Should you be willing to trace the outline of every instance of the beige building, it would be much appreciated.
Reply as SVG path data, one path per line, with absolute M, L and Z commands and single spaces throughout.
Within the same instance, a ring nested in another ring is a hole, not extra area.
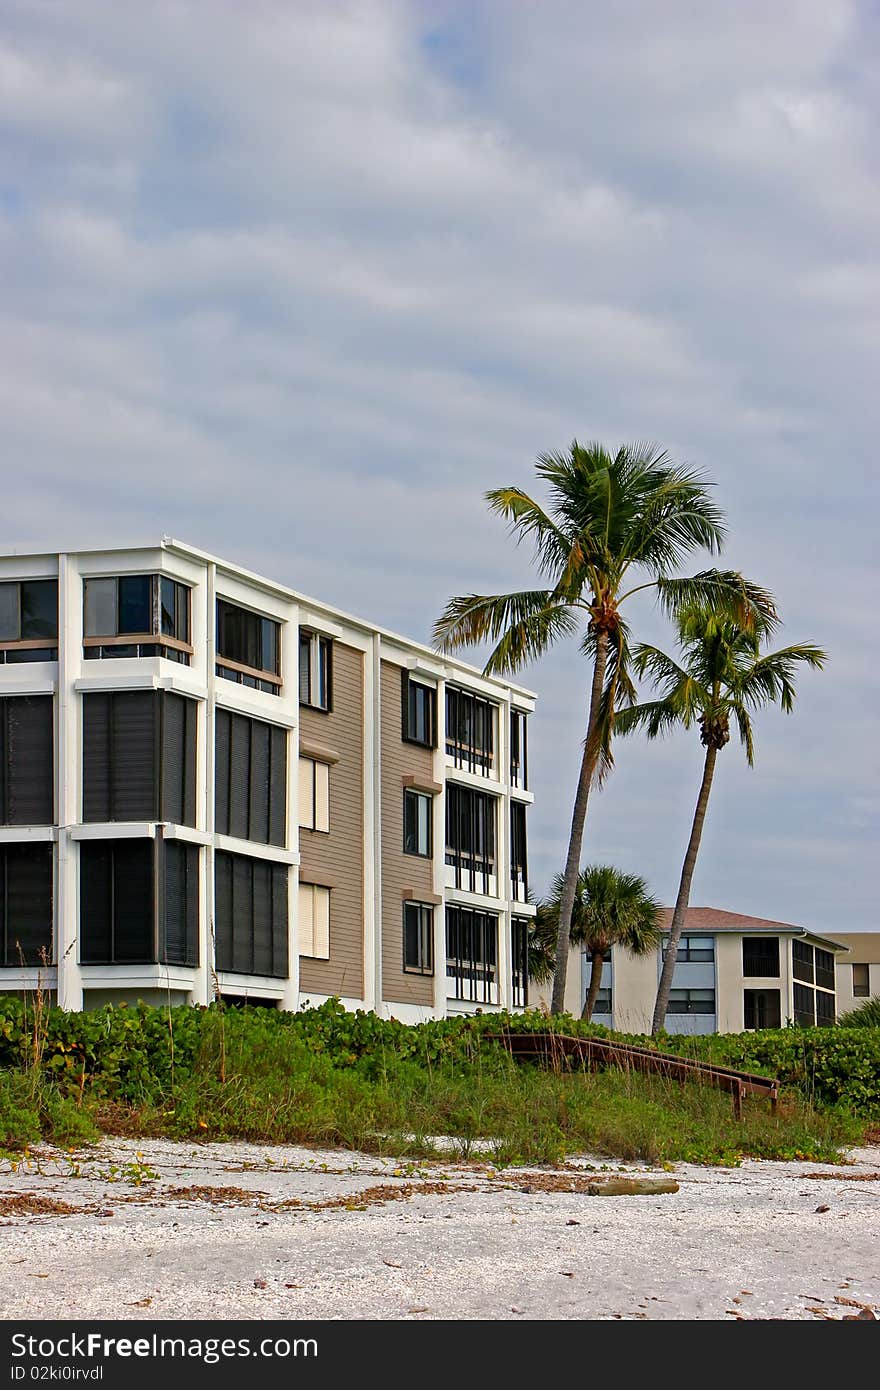
M 0 555 L 0 992 L 21 992 L 42 983 L 71 1011 L 120 1000 L 205 1003 L 215 996 L 294 1008 L 329 998 L 408 1020 L 526 1003 L 525 940 L 532 908 L 527 902 L 528 718 L 535 705 L 532 693 L 165 536 L 147 548 Z
M 869 995 L 880 993 L 880 934 L 820 935 L 791 924 L 710 908 L 690 907 L 677 953 L 665 1029 L 674 1033 L 734 1032 L 793 1023 L 809 1026 L 833 1024 L 838 1016 Z M 593 1021 L 618 1031 L 643 1034 L 650 1031 L 665 946 L 641 958 L 615 946 L 603 964 L 602 985 Z M 589 981 L 591 962 L 583 952 L 572 950 L 566 984 L 566 1010 L 579 1017 Z M 664 908 L 663 926 L 669 928 L 673 910 Z

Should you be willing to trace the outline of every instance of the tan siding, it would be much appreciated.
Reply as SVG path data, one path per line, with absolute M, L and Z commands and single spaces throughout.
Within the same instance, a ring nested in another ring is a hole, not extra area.
M 417 894 L 433 895 L 433 861 L 403 853 L 403 778 L 410 774 L 427 783 L 432 781 L 433 758 L 432 750 L 401 741 L 401 668 L 387 662 L 381 662 L 381 757 L 382 775 L 381 798 L 382 912 L 382 996 L 384 1001 L 433 1006 L 434 978 L 403 972 L 403 923 L 402 889 L 411 889 Z
M 330 768 L 330 833 L 300 830 L 301 881 L 309 882 L 314 874 L 317 881 L 332 884 L 330 907 L 330 959 L 300 958 L 300 995 L 308 997 L 309 992 L 363 999 L 364 914 L 363 907 L 363 761 L 364 725 L 363 654 L 335 640 L 333 647 L 333 709 L 328 715 L 307 707 L 300 707 L 300 733 L 302 743 L 331 747 L 340 757 Z

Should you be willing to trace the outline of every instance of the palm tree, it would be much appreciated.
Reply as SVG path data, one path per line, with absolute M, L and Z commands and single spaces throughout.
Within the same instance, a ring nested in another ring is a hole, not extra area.
M 718 753 L 730 739 L 730 723 L 734 720 L 749 766 L 754 766 L 754 750 L 751 711 L 775 702 L 788 714 L 795 701 L 794 674 L 800 664 L 821 670 L 827 654 L 812 644 L 799 644 L 761 655 L 761 648 L 777 624 L 774 608 L 745 627 L 705 605 L 689 603 L 676 616 L 681 665 L 655 647 L 641 643 L 632 650 L 633 669 L 642 677 L 647 676 L 659 687 L 659 699 L 618 710 L 614 731 L 624 735 L 642 727 L 650 740 L 680 725 L 687 729 L 698 723 L 705 752 L 703 775 L 684 861 L 653 1015 L 652 1034 L 656 1034 L 663 1025 Z
M 608 865 L 591 865 L 582 871 L 577 880 L 570 932 L 570 944 L 582 947 L 591 958 L 591 972 L 581 1016 L 585 1021 L 591 1019 L 601 984 L 604 957 L 613 945 L 619 945 L 636 955 L 644 955 L 656 950 L 661 941 L 660 904 L 648 891 L 644 879 L 632 874 L 623 873 Z M 540 905 L 549 923 L 558 924 L 565 875 L 561 873 L 554 878 L 549 898 Z
M 662 607 L 671 614 L 684 602 L 703 602 L 725 609 L 744 624 L 769 607 L 769 596 L 748 586 L 739 574 L 712 570 L 687 578 L 670 577 L 686 555 L 701 548 L 718 552 L 724 536 L 722 514 L 710 498 L 700 473 L 676 466 L 652 444 L 624 445 L 613 455 L 597 442 L 582 446 L 575 440 L 566 454 L 541 454 L 535 466 L 538 479 L 548 487 L 549 503 L 546 509 L 519 487 L 507 486 L 485 493 L 491 509 L 508 520 L 517 542 L 528 539 L 534 543 L 536 565 L 547 587 L 493 596 L 470 594 L 450 600 L 434 628 L 434 645 L 447 651 L 491 641 L 494 645 L 484 668 L 486 674 L 509 674 L 541 655 L 559 638 L 580 635 L 582 650 L 593 662 L 586 733 L 573 811 L 561 896 L 551 1009 L 562 1012 L 569 947 L 569 935 L 590 789 L 598 772 L 610 767 L 610 733 L 616 701 L 636 699 L 626 663 L 628 631 L 620 610 L 638 592 L 653 589 Z

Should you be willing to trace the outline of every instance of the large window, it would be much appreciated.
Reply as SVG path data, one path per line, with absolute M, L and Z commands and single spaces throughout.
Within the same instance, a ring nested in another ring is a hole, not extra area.
M 526 789 L 528 785 L 527 719 L 527 715 L 521 711 L 511 708 L 510 715 L 510 780 L 512 785 L 520 789 Z
M 0 699 L 0 825 L 52 825 L 54 816 L 54 753 L 53 698 L 48 696 L 11 697 Z
M 56 579 L 8 581 L 0 583 L 0 664 L 14 664 L 39 661 L 53 661 L 57 660 L 58 610 L 58 588 Z
M 331 891 L 329 887 L 300 881 L 298 897 L 298 926 L 299 954 L 310 958 L 330 959 L 330 911 Z
M 781 1027 L 780 994 L 779 990 L 758 990 L 746 989 L 744 993 L 744 1026 L 746 1030 L 754 1030 Z
M 715 1014 L 715 989 L 671 989 L 666 1011 L 668 1015 L 691 1014 L 696 1015 Z
M 795 938 L 792 943 L 792 971 L 795 983 L 793 989 L 794 1021 L 797 1025 L 806 1027 L 831 1025 L 835 1022 L 836 1012 L 835 978 L 834 957 L 832 953 Z
M 432 838 L 433 796 L 411 789 L 404 789 L 404 840 L 403 849 L 406 854 L 428 857 L 432 855 Z
M 330 767 L 326 763 L 301 755 L 299 759 L 299 827 L 325 833 L 330 831 Z
M 87 659 L 159 656 L 187 666 L 192 657 L 190 602 L 191 592 L 189 587 L 167 576 L 154 574 L 95 578 L 84 580 L 84 655 Z
M 281 678 L 280 623 L 223 599 L 217 599 L 216 674 L 225 679 L 278 696 L 282 683 Z
M 288 866 L 260 859 L 218 851 L 215 855 L 215 903 L 216 967 L 219 971 L 282 978 L 288 975 Z
M 301 630 L 299 641 L 299 698 L 300 704 L 327 712 L 332 709 L 332 642 L 330 638 L 317 633 Z
M 126 839 L 80 842 L 80 959 L 83 964 L 142 964 L 159 962 L 193 966 L 198 964 L 199 847 L 181 842 L 144 839 Z
M 526 902 L 528 895 L 527 848 L 526 837 L 526 807 L 524 803 L 511 801 L 510 807 L 511 829 L 510 853 L 511 857 L 511 898 L 517 901 Z
M 436 706 L 437 694 L 436 689 L 411 677 L 408 671 L 402 671 L 402 739 L 407 742 L 415 743 L 431 748 L 436 747 Z
M 495 834 L 496 800 L 493 796 L 450 782 L 446 792 L 446 864 L 454 869 L 454 886 L 473 892 L 488 894 L 495 892 Z
M 283 847 L 286 843 L 288 731 L 283 728 L 218 707 L 216 714 L 215 747 L 215 829 L 217 833 Z
M 742 941 L 743 975 L 749 977 L 778 978 L 780 973 L 779 956 L 779 937 L 760 937 L 744 936 Z
M 713 962 L 715 957 L 714 946 L 714 938 L 710 936 L 682 936 L 679 941 L 676 957 L 676 963 Z M 664 937 L 662 951 L 664 960 L 668 951 L 669 937 Z
M 194 826 L 196 819 L 196 702 L 168 691 L 98 691 L 83 694 L 83 821 L 92 822 L 159 820 Z
M 526 1007 L 528 1003 L 529 974 L 528 969 L 528 952 L 530 919 L 513 917 L 511 924 L 511 983 L 512 989 L 511 1002 L 514 1007 Z
M 0 845 L 0 967 L 38 966 L 52 962 L 53 916 L 53 848 L 51 844 L 31 844 L 9 843 Z
M 852 968 L 852 992 L 854 997 L 869 997 L 870 993 L 869 967 L 868 963 L 853 963 Z
M 403 968 L 405 972 L 426 975 L 433 975 L 433 950 L 434 912 L 431 906 L 414 902 L 406 902 L 403 906 Z
M 454 998 L 482 1004 L 498 1002 L 497 970 L 498 918 L 495 914 L 469 908 L 446 906 L 447 985 Z
M 455 766 L 472 772 L 489 773 L 494 760 L 496 706 L 487 700 L 468 691 L 451 686 L 446 686 L 446 753 L 453 758 Z

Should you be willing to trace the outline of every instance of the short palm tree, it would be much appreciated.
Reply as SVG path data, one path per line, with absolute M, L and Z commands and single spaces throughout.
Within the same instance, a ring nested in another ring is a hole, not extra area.
M 441 651 L 493 642 L 485 673 L 509 674 L 541 656 L 558 638 L 578 636 L 593 665 L 587 725 L 571 825 L 560 906 L 551 1009 L 562 1012 L 569 950 L 569 938 L 590 789 L 598 771 L 610 765 L 610 731 L 616 703 L 636 698 L 627 671 L 627 628 L 620 609 L 637 592 L 652 589 L 667 612 L 674 613 L 683 602 L 704 602 L 730 613 L 746 626 L 754 615 L 768 610 L 769 596 L 748 586 L 738 573 L 710 570 L 685 579 L 671 577 L 686 555 L 700 549 L 718 552 L 724 535 L 722 516 L 699 472 L 676 466 L 652 445 L 625 445 L 612 454 L 597 442 L 581 446 L 575 439 L 567 453 L 540 455 L 534 468 L 550 495 L 546 509 L 516 485 L 487 492 L 490 508 L 507 519 L 518 542 L 528 539 L 534 543 L 536 565 L 546 587 L 494 596 L 471 594 L 451 599 L 434 628 L 434 643 Z
M 703 775 L 684 861 L 652 1020 L 652 1033 L 656 1034 L 664 1024 L 672 980 L 718 754 L 730 739 L 730 723 L 734 721 L 750 767 L 755 762 L 751 713 L 761 707 L 778 703 L 784 712 L 791 712 L 795 698 L 794 675 L 799 665 L 822 669 L 827 655 L 814 644 L 799 644 L 762 655 L 762 646 L 777 624 L 774 610 L 756 619 L 747 628 L 703 605 L 691 604 L 681 608 L 676 619 L 681 660 L 680 664 L 657 648 L 641 643 L 632 649 L 633 670 L 641 677 L 649 677 L 659 689 L 659 698 L 617 711 L 614 732 L 624 734 L 643 728 L 650 740 L 678 726 L 688 729 L 698 724 L 705 751 Z
M 660 917 L 661 905 L 648 891 L 645 881 L 641 877 L 621 872 L 609 865 L 591 865 L 578 875 L 570 932 L 570 944 L 581 947 L 591 958 L 591 971 L 581 1016 L 585 1020 L 591 1019 L 601 985 L 604 957 L 613 946 L 618 945 L 636 955 L 644 955 L 656 950 L 661 940 Z M 559 873 L 554 880 L 549 897 L 541 904 L 542 914 L 555 927 L 558 923 L 565 874 Z

